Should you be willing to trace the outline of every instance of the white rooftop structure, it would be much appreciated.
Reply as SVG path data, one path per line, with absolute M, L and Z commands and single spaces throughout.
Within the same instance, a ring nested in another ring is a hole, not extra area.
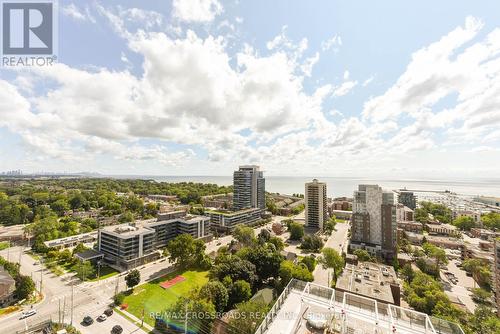
M 331 333 L 368 334 L 390 334 L 394 333 L 417 334 L 423 333 L 428 334 L 464 334 L 459 325 L 448 321 L 429 316 L 423 313 L 389 304 L 384 304 L 372 299 L 346 292 L 341 292 L 327 287 L 292 279 L 271 309 L 257 330 L 255 334 L 291 334 L 324 333 L 327 328 Z

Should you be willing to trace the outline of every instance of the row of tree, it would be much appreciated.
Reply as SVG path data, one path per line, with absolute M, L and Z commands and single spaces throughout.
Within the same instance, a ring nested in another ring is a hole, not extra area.
M 221 247 L 213 261 L 206 257 L 204 244 L 192 239 L 191 235 L 179 235 L 167 245 L 165 253 L 179 268 L 186 269 L 191 268 L 209 270 L 210 281 L 199 289 L 192 290 L 190 294 L 177 300 L 176 304 L 169 308 L 164 314 L 183 314 L 187 311 L 213 315 L 222 312 L 232 310 L 240 315 L 230 319 L 226 331 L 230 333 L 253 333 L 269 309 L 269 305 L 262 302 L 250 300 L 251 296 L 262 287 L 269 286 L 281 291 L 288 283 L 293 278 L 309 281 L 313 280 L 312 272 L 316 264 L 316 260 L 310 256 L 305 257 L 298 262 L 286 261 L 281 253 L 285 245 L 280 238 L 271 236 L 265 228 L 256 237 L 254 230 L 248 226 L 238 225 L 233 232 L 235 240 L 231 245 Z M 203 332 L 210 332 L 217 318 L 213 316 L 195 320 L 190 319 L 190 328 Z M 185 319 L 181 315 L 181 319 L 158 319 L 156 327 L 160 328 L 168 323 L 177 322 L 182 323 Z M 250 312 L 261 314 L 257 318 L 249 317 Z
M 212 184 L 193 183 L 189 182 L 175 183 L 157 182 L 150 180 L 123 180 L 90 178 L 86 179 L 80 178 L 73 179 L 35 180 L 8 180 L 0 183 L 0 225 L 11 225 L 32 223 L 40 214 L 41 210 L 49 210 L 60 217 L 70 210 L 81 211 L 87 211 L 93 209 L 99 209 L 102 215 L 108 216 L 129 213 L 146 218 L 155 216 L 158 209 L 156 203 L 145 204 L 138 195 L 158 194 L 171 195 L 176 195 L 183 204 L 201 203 L 201 196 L 231 192 L 233 187 L 220 186 Z
M 433 277 L 422 272 L 413 270 L 409 263 L 400 269 L 401 276 L 404 280 L 404 289 L 403 295 L 405 299 L 411 307 L 418 311 L 454 322 L 458 322 L 466 334 L 480 333 L 483 334 L 495 334 L 500 332 L 500 320 L 496 315 L 488 300 L 489 294 L 485 291 L 476 291 L 474 298 L 480 302 L 474 313 L 469 313 L 460 309 L 453 305 L 445 293 L 441 284 Z

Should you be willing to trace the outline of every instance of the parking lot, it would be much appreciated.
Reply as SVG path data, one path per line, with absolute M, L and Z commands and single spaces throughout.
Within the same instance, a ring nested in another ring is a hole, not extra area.
M 444 281 L 449 283 L 449 286 L 445 286 L 445 291 L 450 294 L 458 298 L 465 306 L 470 312 L 474 312 L 476 305 L 471 297 L 471 293 L 470 289 L 477 287 L 477 285 L 472 277 L 467 276 L 465 271 L 456 266 L 457 260 L 450 260 L 447 266 L 447 269 L 441 271 L 441 279 Z M 447 272 L 451 273 L 456 279 L 456 284 L 453 284 L 453 280 L 448 277 L 452 275 L 444 274 Z
M 92 309 L 88 309 L 87 312 L 80 312 L 74 316 L 74 324 L 76 328 L 80 330 L 82 334 L 111 333 L 112 328 L 116 325 L 120 325 L 123 329 L 122 333 L 126 334 L 131 333 L 138 333 L 142 334 L 147 333 L 131 322 L 126 319 L 116 312 L 103 321 L 98 321 L 97 319 L 104 311 L 107 307 L 104 305 Z M 91 325 L 85 326 L 82 322 L 83 318 L 88 315 L 95 321 Z

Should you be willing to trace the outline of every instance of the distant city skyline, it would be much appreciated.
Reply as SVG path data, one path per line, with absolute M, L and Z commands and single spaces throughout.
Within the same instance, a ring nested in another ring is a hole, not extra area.
M 0 68 L 0 171 L 21 170 L 26 173 L 44 171 L 55 173 L 88 171 L 109 175 L 230 175 L 239 164 L 259 164 L 268 176 L 360 176 L 378 178 L 486 178 L 500 173 L 500 57 L 500 4 L 492 1 L 477 3 L 453 0 L 404 3 L 394 0 L 371 2 L 321 1 L 290 1 L 152 0 L 147 2 L 135 0 L 82 2 L 59 0 L 58 63 L 52 67 Z

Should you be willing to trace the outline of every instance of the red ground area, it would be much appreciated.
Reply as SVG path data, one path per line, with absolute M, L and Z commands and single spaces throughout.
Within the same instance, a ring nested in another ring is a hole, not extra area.
M 181 275 L 179 275 L 172 279 L 164 282 L 160 283 L 160 286 L 165 289 L 167 289 L 175 285 L 176 284 L 181 282 L 185 280 L 185 279 L 186 278 Z

